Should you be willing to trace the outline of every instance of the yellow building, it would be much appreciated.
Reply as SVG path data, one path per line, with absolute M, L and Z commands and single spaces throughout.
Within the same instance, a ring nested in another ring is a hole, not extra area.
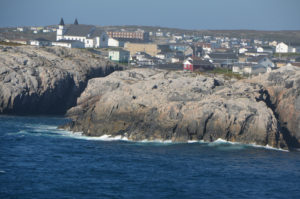
M 144 52 L 152 56 L 155 56 L 160 52 L 157 46 L 157 44 L 140 43 L 125 43 L 124 48 L 125 50 L 129 51 L 131 56 L 137 53 L 138 52 Z

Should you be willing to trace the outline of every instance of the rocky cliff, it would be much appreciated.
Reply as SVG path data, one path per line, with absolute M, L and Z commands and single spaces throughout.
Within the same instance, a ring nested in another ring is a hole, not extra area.
M 278 120 L 285 139 L 291 147 L 300 148 L 300 68 L 296 67 L 289 65 L 291 66 L 286 66 L 265 75 L 251 79 L 250 82 L 256 82 L 263 85 L 266 93 L 268 97 L 266 101 L 268 105 L 274 112 Z
M 88 79 L 95 77 L 101 77 L 121 68 L 114 64 L 106 61 L 96 55 L 91 53 L 85 49 L 69 49 L 58 47 L 39 48 L 27 46 L 14 47 L 0 46 L 0 113 L 9 114 L 64 114 L 66 110 L 76 104 L 76 100 L 86 86 Z
M 267 145 L 280 148 L 295 147 L 299 141 L 299 91 L 300 71 L 295 68 L 277 70 L 264 76 L 248 80 L 232 81 L 225 80 L 221 77 L 210 77 L 187 72 L 171 72 L 159 70 L 141 69 L 135 69 L 126 71 L 116 72 L 104 78 L 96 78 L 89 81 L 87 87 L 78 99 L 77 106 L 68 111 L 68 115 L 73 118 L 72 122 L 63 128 L 75 131 L 80 131 L 89 136 L 100 136 L 106 134 L 114 136 L 120 135 L 132 140 L 164 140 L 181 141 L 196 140 L 213 141 L 220 138 L 230 141 L 252 144 Z

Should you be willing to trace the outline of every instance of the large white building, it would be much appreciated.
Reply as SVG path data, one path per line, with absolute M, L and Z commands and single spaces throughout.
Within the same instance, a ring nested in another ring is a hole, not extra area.
M 100 46 L 100 40 L 101 36 L 104 31 L 95 27 L 96 26 L 78 24 L 77 18 L 74 23 L 74 24 L 69 25 L 65 25 L 63 19 L 61 19 L 57 33 L 56 39 L 57 41 L 64 40 L 78 41 L 83 43 L 85 48 L 99 48 Z

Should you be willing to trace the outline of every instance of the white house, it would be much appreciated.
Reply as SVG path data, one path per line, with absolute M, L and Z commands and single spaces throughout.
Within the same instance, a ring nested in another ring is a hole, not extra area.
M 263 65 L 259 64 L 255 65 L 251 64 L 242 64 L 244 65 L 239 64 L 235 64 L 232 68 L 232 72 L 246 75 L 257 75 L 270 72 L 272 71 L 272 69 L 271 67 L 267 67 Z
M 282 42 L 278 44 L 277 43 L 276 49 L 276 53 L 295 53 L 296 51 L 296 49 L 290 46 L 289 46 L 286 44 Z
M 52 31 L 49 29 L 43 29 L 43 31 L 41 32 L 46 33 L 50 33 Z
M 74 40 L 60 40 L 58 41 L 52 42 L 52 46 L 59 46 L 69 48 L 85 48 L 85 46 L 83 42 Z
M 239 54 L 243 54 L 249 50 L 246 48 L 240 48 L 239 50 Z
M 273 42 L 269 42 L 269 46 L 271 46 L 276 47 L 278 43 L 276 42 L 278 41 L 271 41 Z
M 162 60 L 166 58 L 165 54 L 161 53 L 158 53 L 155 57 L 159 59 L 163 59 Z
M 88 25 L 84 25 L 78 24 L 77 18 L 74 23 L 74 24 L 66 26 L 65 25 L 63 19 L 61 19 L 57 32 L 56 41 L 65 40 L 79 41 L 83 43 L 85 48 L 99 48 L 100 46 L 100 39 L 101 35 L 104 31 L 100 29 L 98 29 L 94 26 Z
M 260 53 L 264 52 L 264 48 L 263 47 L 259 47 L 255 50 L 258 50 L 256 51 Z
M 21 32 L 24 32 L 24 28 L 22 27 L 19 27 L 18 26 L 17 31 Z
M 119 47 L 120 45 L 119 41 L 118 40 L 111 37 L 107 34 L 104 31 L 101 35 L 101 38 L 100 47 L 105 47 L 103 48 L 112 47 Z
M 157 29 L 159 30 L 155 33 L 156 37 L 162 37 L 164 35 L 163 32 L 162 33 L 160 29 Z
M 109 56 L 108 54 L 110 60 L 120 62 L 122 63 L 127 62 L 130 60 L 130 53 L 129 51 L 121 50 L 110 50 L 109 52 Z
M 170 57 L 165 60 L 169 63 L 176 63 L 180 62 L 179 58 L 174 57 Z
M 51 41 L 47 40 L 43 38 L 37 38 L 39 39 L 31 40 L 30 39 L 29 44 L 35 46 L 51 46 Z

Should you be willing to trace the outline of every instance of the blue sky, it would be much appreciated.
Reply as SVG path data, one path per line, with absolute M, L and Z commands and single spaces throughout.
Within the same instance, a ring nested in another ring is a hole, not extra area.
M 170 27 L 188 29 L 243 29 L 266 30 L 300 30 L 300 0 L 179 0 L 79 0 L 0 0 L 0 27 L 39 25 L 48 25 L 59 24 L 60 17 L 64 17 L 65 23 L 73 23 L 75 18 L 78 18 L 79 23 L 108 26 L 106 25 L 141 25 Z

